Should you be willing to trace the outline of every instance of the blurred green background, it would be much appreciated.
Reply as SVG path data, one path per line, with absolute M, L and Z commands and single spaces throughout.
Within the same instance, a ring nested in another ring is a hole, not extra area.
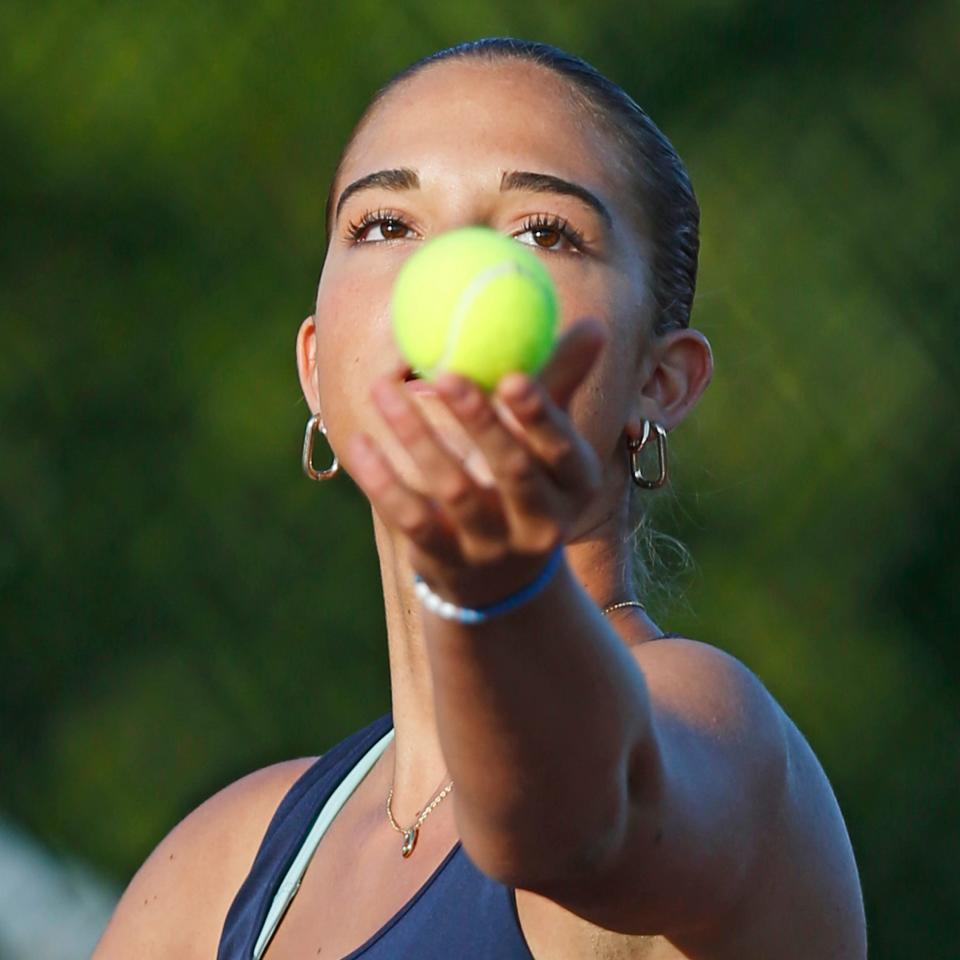
M 120 886 L 179 817 L 228 781 L 270 761 L 319 752 L 389 707 L 382 613 L 366 503 L 346 478 L 320 487 L 302 477 L 298 458 L 307 412 L 293 366 L 294 332 L 310 308 L 323 256 L 323 203 L 341 144 L 374 88 L 414 58 L 456 41 L 499 33 L 548 40 L 587 58 L 630 91 L 672 138 L 688 165 L 703 208 L 703 263 L 693 323 L 712 340 L 717 374 L 696 411 L 671 437 L 675 495 L 660 499 L 658 526 L 688 544 L 697 565 L 651 604 L 661 625 L 729 649 L 756 671 L 810 739 L 836 790 L 862 871 L 872 958 L 958 957 L 958 695 L 960 414 L 958 46 L 960 6 L 947 2 L 849 4 L 687 0 L 673 3 L 465 3 L 75 2 L 0 5 L 0 719 L 0 812 L 61 853 L 82 857 Z

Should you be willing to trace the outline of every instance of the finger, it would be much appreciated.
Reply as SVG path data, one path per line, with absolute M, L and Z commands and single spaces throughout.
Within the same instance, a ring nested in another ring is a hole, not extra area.
M 592 490 L 599 481 L 599 465 L 595 452 L 575 428 L 568 415 L 555 404 L 543 384 L 523 374 L 513 374 L 501 380 L 495 396 L 505 405 L 524 431 L 524 437 L 537 456 L 543 461 L 559 486 L 571 490 Z
M 400 478 L 394 468 L 369 437 L 362 434 L 349 438 L 343 458 L 346 469 L 370 501 L 373 507 L 386 524 L 400 530 L 423 552 L 446 562 L 456 562 L 459 553 L 456 540 L 437 507 L 425 496 L 409 488 Z
M 483 454 L 501 492 L 503 507 L 511 527 L 521 538 L 532 526 L 543 526 L 542 522 L 557 507 L 559 495 L 556 484 L 545 465 L 523 438 L 514 434 L 498 413 L 491 398 L 472 382 L 458 375 L 447 373 L 438 378 L 435 384 L 438 392 Z
M 385 377 L 374 386 L 373 397 L 379 410 L 401 444 L 418 467 L 431 493 L 458 528 L 458 535 L 465 545 L 469 540 L 472 544 L 502 541 L 506 533 L 507 525 L 496 494 L 481 488 L 433 430 L 418 407 L 399 384 Z
M 599 356 L 607 340 L 607 329 L 599 320 L 587 319 L 577 323 L 560 339 L 549 362 L 539 377 L 554 402 L 562 409 L 567 408 L 573 395 Z

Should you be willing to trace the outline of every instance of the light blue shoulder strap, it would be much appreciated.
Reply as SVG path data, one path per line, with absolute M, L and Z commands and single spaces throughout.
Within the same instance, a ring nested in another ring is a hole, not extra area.
M 371 747 L 337 787 L 321 810 L 314 824 L 282 881 L 272 902 L 254 949 L 253 960 L 260 960 L 276 929 L 298 890 L 305 871 L 322 837 L 340 809 L 386 748 L 395 734 L 393 727 Z

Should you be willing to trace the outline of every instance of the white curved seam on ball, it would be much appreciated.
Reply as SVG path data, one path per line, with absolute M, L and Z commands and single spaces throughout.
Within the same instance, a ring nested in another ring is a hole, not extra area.
M 514 271 L 533 281 L 539 288 L 543 286 L 538 277 L 521 264 L 508 260 L 488 267 L 471 280 L 457 302 L 452 316 L 442 354 L 429 371 L 429 376 L 432 377 L 447 364 L 456 346 L 464 320 L 469 309 L 487 285 L 502 275 Z

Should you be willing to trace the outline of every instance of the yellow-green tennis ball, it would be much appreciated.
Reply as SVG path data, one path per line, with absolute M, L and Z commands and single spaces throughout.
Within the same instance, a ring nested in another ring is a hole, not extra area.
M 395 283 L 392 300 L 392 327 L 403 355 L 418 374 L 429 379 L 446 370 L 462 374 L 490 391 L 506 373 L 520 371 L 533 375 L 543 367 L 553 349 L 556 334 L 557 300 L 553 282 L 545 267 L 531 251 L 512 238 L 485 227 L 466 227 L 439 235 L 423 244 L 404 264 Z

